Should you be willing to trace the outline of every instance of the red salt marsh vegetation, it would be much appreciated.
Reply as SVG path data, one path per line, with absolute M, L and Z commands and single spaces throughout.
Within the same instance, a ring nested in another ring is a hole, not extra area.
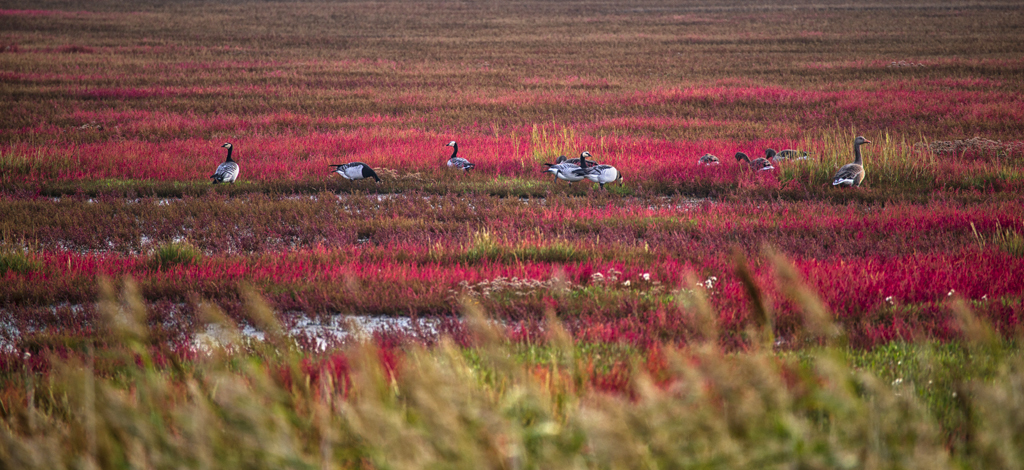
M 1022 431 L 1019 344 L 1024 303 L 1024 7 L 1000 2 L 905 2 L 895 6 L 791 2 L 367 2 L 209 3 L 12 1 L 0 8 L 0 465 L 19 468 L 196 466 L 261 468 L 528 467 L 834 467 L 1019 468 Z M 586 151 L 623 173 L 624 185 L 555 182 L 543 164 Z M 367 343 L 324 336 L 302 326 L 347 318 L 413 318 L 413 327 L 374 329 Z M 778 162 L 773 171 L 753 172 L 732 158 L 737 151 L 759 158 L 767 148 L 807 151 L 808 159 Z M 836 169 L 853 160 L 853 139 L 865 135 L 863 186 L 840 190 L 831 185 Z M 209 177 L 226 156 L 225 142 L 232 143 L 241 174 L 234 184 L 212 186 Z M 328 165 L 367 162 L 384 181 L 344 181 Z M 452 139 L 476 168 L 465 173 L 446 167 Z M 720 157 L 719 165 L 697 164 L 706 152 Z

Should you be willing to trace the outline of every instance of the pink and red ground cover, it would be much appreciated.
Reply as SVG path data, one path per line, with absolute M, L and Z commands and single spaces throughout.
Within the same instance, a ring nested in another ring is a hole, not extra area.
M 628 11 L 585 3 L 505 4 L 489 8 L 450 4 L 272 4 L 257 13 L 242 5 L 215 3 L 202 15 L 188 15 L 189 6 L 102 2 L 89 6 L 56 0 L 41 6 L 14 1 L 0 15 L 0 213 L 4 239 L 3 310 L 20 332 L 41 326 L 89 332 L 98 276 L 137 278 L 157 320 L 181 316 L 183 335 L 195 328 L 195 298 L 211 299 L 237 315 L 240 284 L 254 285 L 282 312 L 457 315 L 460 295 L 472 295 L 499 319 L 532 324 L 553 308 L 580 339 L 644 345 L 685 341 L 695 321 L 686 299 L 691 273 L 704 286 L 728 344 L 741 347 L 751 318 L 750 297 L 737 273 L 733 249 L 745 254 L 786 347 L 799 347 L 800 313 L 777 288 L 769 250 L 789 257 L 860 347 L 899 339 L 956 337 L 947 301 L 962 297 L 1007 336 L 1018 328 L 1021 305 L 1021 192 L 1024 188 L 1024 65 L 1019 27 L 1023 10 L 980 2 L 953 12 L 923 4 L 891 11 L 832 4 L 781 9 L 718 1 L 697 9 L 653 0 Z M 627 184 L 604 191 L 552 182 L 541 163 L 586 151 L 621 170 Z M 835 169 L 852 160 L 851 142 L 857 134 L 867 135 L 865 187 L 840 193 L 829 186 Z M 811 158 L 779 165 L 777 171 L 753 174 L 731 159 L 737 150 L 759 157 L 767 147 L 805 149 Z M 242 179 L 229 189 L 207 185 L 228 141 L 235 145 Z M 361 160 L 381 170 L 384 184 L 342 182 L 326 165 Z M 479 171 L 457 176 L 443 166 L 453 139 Z M 157 259 L 175 241 L 186 241 L 198 255 L 168 264 Z M 721 157 L 721 166 L 699 166 L 695 160 L 707 152 Z
M 149 467 L 200 461 L 211 467 L 393 468 L 403 450 L 420 453 L 407 467 L 631 467 L 859 466 L 993 468 L 1021 461 L 1020 358 L 1024 298 L 1024 7 L 999 0 L 908 0 L 891 5 L 792 0 L 766 4 L 744 0 L 596 2 L 592 1 L 127 2 L 123 0 L 6 0 L 0 14 L 0 468 Z M 542 164 L 585 151 L 623 171 L 624 186 L 554 183 Z M 864 187 L 832 189 L 831 176 L 851 155 L 854 136 L 866 135 Z M 767 148 L 808 151 L 808 160 L 783 162 L 772 172 L 753 173 L 731 159 L 737 150 L 760 157 Z M 347 320 L 385 323 L 365 345 L 317 332 L 310 325 L 337 327 Z M 233 142 L 242 177 L 236 184 L 211 186 L 208 177 L 224 157 L 223 142 Z M 326 165 L 358 160 L 376 167 L 384 183 L 344 181 Z M 452 139 L 478 170 L 461 175 L 445 167 Z M 723 159 L 717 167 L 696 164 L 706 152 Z
M 883 210 L 872 204 L 842 206 L 813 202 L 714 203 L 670 199 L 550 197 L 542 200 L 501 199 L 488 196 L 342 196 L 324 192 L 312 197 L 286 198 L 209 196 L 178 201 L 158 199 L 34 200 L 8 201 L 3 230 L 9 237 L 33 241 L 28 268 L 6 272 L 0 296 L 17 331 L 49 329 L 88 331 L 97 277 L 136 278 L 157 319 L 187 330 L 197 324 L 195 297 L 208 299 L 237 314 L 241 309 L 239 286 L 255 285 L 277 310 L 320 315 L 343 313 L 429 317 L 457 315 L 463 296 L 474 298 L 499 319 L 536 325 L 550 308 L 564 318 L 580 339 L 631 343 L 649 347 L 661 341 L 685 342 L 694 326 L 693 311 L 684 300 L 691 289 L 700 288 L 717 314 L 724 341 L 739 347 L 752 320 L 749 295 L 736 271 L 735 251 L 748 255 L 754 279 L 774 311 L 776 335 L 795 341 L 802 328 L 802 314 L 776 286 L 775 269 L 763 250 L 776 250 L 788 256 L 857 346 L 868 347 L 895 340 L 956 338 L 957 330 L 948 302 L 959 297 L 971 301 L 977 313 L 1006 335 L 1017 333 L 1024 303 L 1024 266 L 1020 233 L 1024 223 L 1016 201 L 966 205 L 955 201 L 888 205 Z M 157 252 L 173 240 L 183 240 L 200 249 L 195 257 L 161 264 Z M 71 315 L 52 305 L 78 305 L 82 313 Z

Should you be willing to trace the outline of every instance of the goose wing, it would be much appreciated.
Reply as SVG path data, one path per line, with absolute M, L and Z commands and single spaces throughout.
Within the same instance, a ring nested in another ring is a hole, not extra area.
M 234 161 L 221 163 L 218 167 L 215 172 L 211 177 L 218 181 L 232 181 L 236 179 L 239 172 L 239 166 Z
M 774 168 L 769 160 L 765 158 L 757 158 L 751 162 L 751 166 L 754 170 L 763 171 L 773 170 Z
M 833 180 L 833 186 L 840 186 L 844 187 L 855 186 L 859 186 L 863 180 L 865 173 L 863 166 L 853 163 L 845 165 L 838 170 Z
M 581 168 L 577 166 L 570 171 L 573 175 L 581 177 L 587 177 L 592 174 L 594 174 L 598 171 L 597 166 L 589 166 L 586 168 Z
M 453 167 L 461 169 L 465 171 L 469 169 L 475 168 L 474 164 L 463 158 L 459 157 L 450 158 L 447 164 L 449 167 Z
M 805 151 L 801 152 L 794 149 L 786 149 L 777 153 L 772 160 L 778 162 L 783 160 L 794 159 L 808 159 L 808 152 Z
M 597 167 L 596 178 L 591 178 L 596 182 L 602 184 L 612 182 L 619 178 L 619 173 L 616 167 L 609 165 L 600 165 Z
M 580 170 L 580 166 L 569 163 L 559 163 L 561 164 L 552 165 L 547 171 L 553 173 L 557 178 L 572 182 L 580 181 L 584 178 L 575 174 L 576 170 Z
M 333 170 L 343 177 L 350 180 L 363 179 L 363 167 L 366 165 L 358 161 L 349 163 L 337 165 L 329 165 L 336 168 Z
M 617 170 L 613 167 L 609 165 L 598 165 L 592 167 L 582 168 L 574 172 L 575 175 L 584 177 L 596 183 L 602 183 L 602 180 L 614 180 L 617 176 Z

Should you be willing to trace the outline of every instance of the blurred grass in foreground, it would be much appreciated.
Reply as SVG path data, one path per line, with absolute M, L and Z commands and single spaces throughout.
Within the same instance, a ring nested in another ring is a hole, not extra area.
M 254 291 L 241 287 L 249 322 L 264 332 L 266 341 L 243 340 L 236 325 L 216 307 L 198 300 L 202 321 L 219 329 L 220 342 L 193 352 L 172 351 L 166 340 L 150 336 L 138 287 L 128 280 L 119 296 L 109 281 L 101 281 L 97 340 L 69 350 L 8 358 L 0 389 L 0 460 L 5 468 L 422 468 L 426 467 L 489 468 L 1020 468 L 1024 436 L 1024 365 L 1012 341 L 1003 340 L 960 301 L 951 304 L 963 333 L 962 344 L 894 344 L 868 352 L 852 352 L 818 296 L 808 289 L 788 261 L 775 256 L 773 264 L 787 294 L 804 311 L 804 338 L 820 345 L 791 353 L 776 353 L 764 329 L 750 328 L 750 349 L 734 354 L 718 349 L 713 313 L 700 290 L 690 292 L 694 327 L 688 348 L 664 347 L 645 351 L 577 344 L 549 312 L 543 340 L 514 343 L 469 299 L 463 304 L 468 335 L 457 342 L 447 338 L 430 347 L 409 344 L 398 347 L 364 342 L 322 357 L 303 352 L 283 333 L 272 312 Z M 764 312 L 764 326 L 771 325 L 771 312 Z

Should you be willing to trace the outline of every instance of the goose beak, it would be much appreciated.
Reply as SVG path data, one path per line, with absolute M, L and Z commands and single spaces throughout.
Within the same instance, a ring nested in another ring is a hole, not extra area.
M 870 141 L 865 139 L 864 143 L 873 143 Z

